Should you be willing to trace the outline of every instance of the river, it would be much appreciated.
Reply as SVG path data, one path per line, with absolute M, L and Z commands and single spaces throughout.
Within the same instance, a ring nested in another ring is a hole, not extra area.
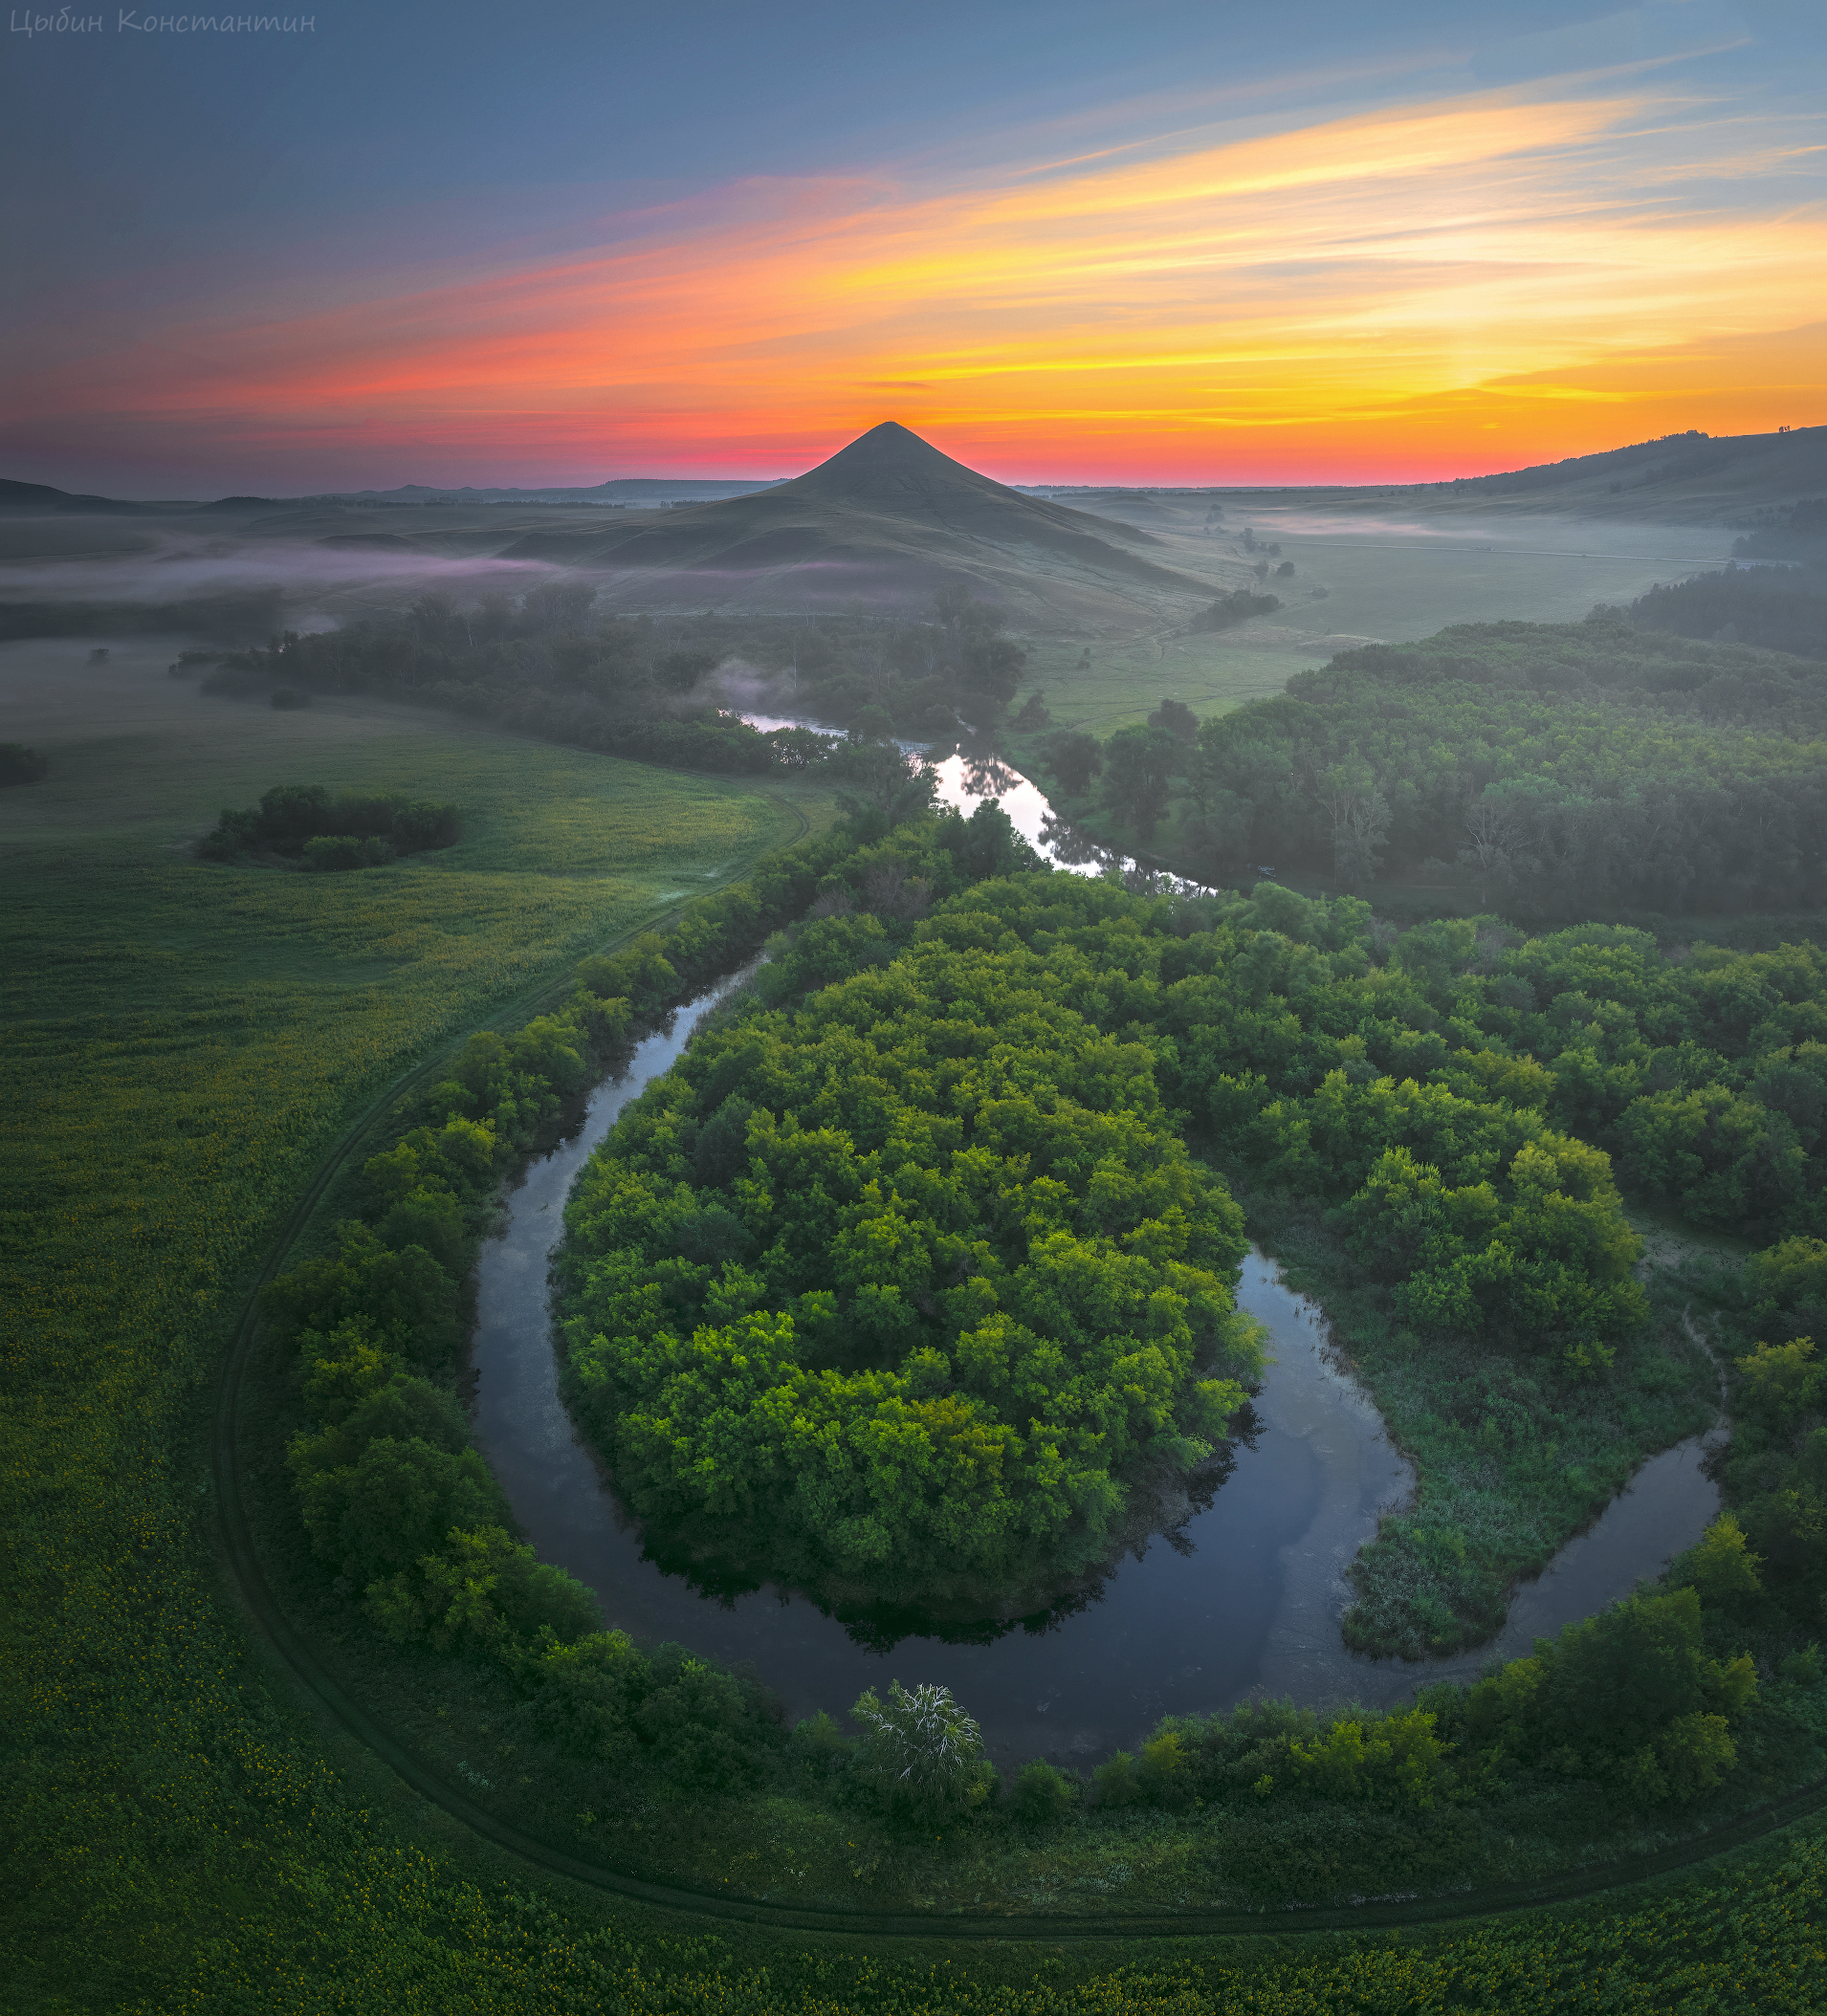
M 1083 1764 L 1137 1742 L 1162 1714 L 1205 1712 L 1251 1697 L 1289 1697 L 1306 1705 L 1395 1704 L 1421 1681 L 1475 1674 L 1491 1655 L 1527 1652 L 1532 1637 L 1604 1606 L 1697 1539 L 1718 1505 L 1696 1441 L 1665 1452 L 1517 1598 L 1502 1638 L 1466 1658 L 1420 1666 L 1351 1654 L 1338 1636 L 1338 1617 L 1349 1596 L 1343 1573 L 1385 1509 L 1408 1498 L 1413 1472 L 1388 1440 L 1375 1408 L 1328 1347 L 1323 1312 L 1282 1283 L 1271 1261 L 1251 1251 L 1238 1300 L 1268 1327 L 1273 1361 L 1229 1476 L 1183 1528 L 1125 1554 L 1075 1612 L 976 1645 L 914 1635 L 874 1650 L 804 1597 L 771 1589 L 715 1600 L 644 1557 L 641 1539 L 576 1433 L 559 1395 L 547 1277 L 571 1183 L 627 1102 L 676 1060 L 718 992 L 681 1008 L 666 1030 L 640 1042 L 625 1074 L 596 1088 L 579 1123 L 507 1196 L 501 1229 L 484 1244 L 477 1272 L 478 1322 L 473 1348 L 477 1439 L 539 1556 L 567 1569 L 598 1593 L 608 1622 L 646 1639 L 673 1639 L 725 1662 L 750 1661 L 796 1718 L 825 1708 L 839 1714 L 869 1685 L 942 1681 L 980 1721 L 997 1761 Z

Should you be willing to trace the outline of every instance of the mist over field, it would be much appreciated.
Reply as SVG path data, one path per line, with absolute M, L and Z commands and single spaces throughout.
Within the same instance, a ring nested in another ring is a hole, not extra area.
M 298 15 L 15 11 L 0 58 L 0 1110 L 1 2002 L 23 2016 L 462 2009 L 477 2016 L 1330 2016 L 1346 2008 L 1827 2010 L 1827 11 L 1794 0 L 1288 1 L 924 0 L 922 7 L 389 3 Z

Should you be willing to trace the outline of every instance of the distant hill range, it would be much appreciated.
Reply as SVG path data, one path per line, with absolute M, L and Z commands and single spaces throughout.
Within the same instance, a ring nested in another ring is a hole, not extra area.
M 1449 497 L 1525 510 L 1550 509 L 1607 516 L 1631 516 L 1691 522 L 1733 522 L 1749 512 L 1792 504 L 1827 492 L 1827 426 L 1733 437 L 1714 437 L 1693 430 L 1611 450 L 1441 485 Z
M 610 504 L 648 509 L 656 505 L 721 500 L 749 494 L 786 480 L 782 478 L 750 479 L 614 478 L 594 486 L 528 488 L 462 486 L 449 489 L 409 483 L 391 490 L 328 493 L 316 501 L 368 504 Z
M 133 513 L 168 508 L 164 506 L 135 503 L 102 496 L 70 493 L 49 486 L 0 478 L 0 511 L 29 513 L 40 515 L 51 513 Z
M 1218 504 L 1263 493 L 1213 485 L 1206 524 L 1197 522 L 1197 493 L 1079 493 L 1073 502 L 1002 484 L 949 457 L 898 423 L 882 423 L 801 477 L 769 485 L 692 478 L 616 479 L 584 491 L 436 490 L 428 486 L 298 499 L 234 496 L 204 504 L 135 503 L 0 480 L 0 513 L 12 520 L 111 512 L 188 519 L 209 514 L 231 537 L 388 551 L 401 558 L 532 559 L 573 567 L 598 579 L 605 606 L 804 612 L 859 607 L 925 612 L 936 587 L 964 586 L 1000 603 L 1015 627 L 1038 633 L 1118 633 L 1145 625 L 1179 625 L 1251 577 L 1248 566 L 1205 536 Z M 1786 539 L 1796 504 L 1827 493 L 1827 427 L 1717 439 L 1694 432 L 1532 468 L 1447 483 L 1276 492 L 1277 498 L 1383 512 L 1392 500 L 1421 513 L 1543 513 L 1765 528 Z

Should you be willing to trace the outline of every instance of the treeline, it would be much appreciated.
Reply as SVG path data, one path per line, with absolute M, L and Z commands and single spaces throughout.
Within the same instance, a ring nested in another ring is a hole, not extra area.
M 1348 889 L 1416 872 L 1470 885 L 1480 900 L 1526 918 L 1639 909 L 1665 912 L 1810 905 L 1818 899 L 1827 832 L 1827 668 L 1738 646 L 1676 640 L 1602 614 L 1578 625 L 1503 624 L 1454 627 L 1413 646 L 1365 646 L 1291 680 L 1287 692 L 1197 725 L 1178 701 L 1101 746 L 1081 735 L 1057 736 L 1041 747 L 1065 812 L 1097 811 L 1147 846 L 1168 821 L 1175 866 L 1214 884 L 1251 884 L 1260 865 L 1330 874 Z
M 1221 1182 L 1188 1157 L 1160 1101 L 1151 1054 L 1069 1007 L 1032 953 L 970 942 L 976 910 L 929 905 L 1026 854 L 988 806 L 973 822 L 917 822 L 851 856 L 823 883 L 812 919 L 769 961 L 751 997 L 627 1110 L 573 1192 L 561 1265 L 566 1398 L 658 1550 L 795 1583 L 831 1600 L 905 1606 L 973 1619 L 1039 1608 L 1116 1545 L 1138 1487 L 1171 1484 L 1211 1458 L 1262 1369 L 1261 1344 L 1231 1298 L 1244 1248 L 1241 1215 Z
M 1283 1703 L 1247 1703 L 1226 1715 L 1164 1720 L 1137 1758 L 1121 1752 L 1092 1772 L 1092 1795 L 1100 1805 L 1139 1804 L 1174 1809 L 1255 1800 L 1369 1808 L 1388 1813 L 1427 1814 L 1470 1799 L 1498 1804 L 1529 1785 L 1540 1791 L 1571 1780 L 1602 1788 L 1626 1811 L 1687 1806 L 1713 1790 L 1739 1760 L 1732 1733 L 1758 1700 L 1756 1662 L 1748 1654 L 1711 1656 L 1700 1594 L 1690 1587 L 1632 1598 L 1537 1645 L 1535 1654 L 1469 1687 L 1448 1682 L 1420 1689 L 1413 1709 L 1378 1715 L 1358 1711 L 1325 1717 Z M 1789 1676 L 1806 1682 L 1820 1676 L 1804 1658 Z
M 1730 1512 L 1716 1523 L 1696 1559 L 1694 1575 L 1706 1598 L 1724 1607 L 1741 1627 L 1754 1627 L 1774 1643 L 1796 1634 L 1812 1639 L 1827 1615 L 1827 1369 L 1819 1346 L 1827 1336 L 1827 1239 L 1797 1236 L 1750 1257 L 1736 1282 L 1722 1285 L 1736 1319 L 1730 1324 L 1732 1439 L 1720 1474 Z
M 277 786 L 264 794 L 257 807 L 223 811 L 215 827 L 196 844 L 201 857 L 224 862 L 257 857 L 292 863 L 316 871 L 352 870 L 454 844 L 461 835 L 461 814 L 453 804 L 371 794 L 342 793 L 333 797 L 322 784 Z
M 1631 605 L 1630 620 L 1639 627 L 1691 638 L 1742 643 L 1817 661 L 1827 656 L 1827 571 L 1817 557 L 1815 566 L 1770 564 L 1737 567 L 1693 576 L 1674 584 L 1657 584 Z
M 758 617 L 606 618 L 593 609 L 597 590 L 584 583 L 550 583 L 515 598 L 492 594 L 467 609 L 441 595 L 424 598 L 401 620 L 364 622 L 328 632 L 278 635 L 268 648 L 233 654 L 216 677 L 275 679 L 297 690 L 381 691 L 479 713 L 513 727 L 638 759 L 731 774 L 800 769 L 825 759 L 833 743 L 798 730 L 761 734 L 739 719 L 732 707 L 781 708 L 828 721 L 864 740 L 954 731 L 962 707 L 976 723 L 1000 721 L 1021 684 L 1026 655 L 1006 634 L 1001 609 L 956 587 L 936 593 L 930 621 L 894 623 L 834 616 L 812 623 Z M 1045 726 L 1045 708 L 1031 698 L 1026 725 Z
M 1755 513 L 1750 529 L 1734 541 L 1732 551 L 1736 558 L 1814 565 L 1817 568 L 1827 566 L 1827 498 L 1814 498 Z

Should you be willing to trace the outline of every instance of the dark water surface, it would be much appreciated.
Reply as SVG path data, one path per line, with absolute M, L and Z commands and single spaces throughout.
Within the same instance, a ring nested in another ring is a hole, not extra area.
M 1206 1712 L 1251 1696 L 1288 1696 L 1307 1705 L 1396 1702 L 1420 1681 L 1476 1672 L 1491 1654 L 1527 1652 L 1532 1638 L 1605 1605 L 1697 1539 L 1718 1505 L 1694 1441 L 1656 1457 L 1589 1532 L 1570 1544 L 1538 1582 L 1520 1591 L 1501 1640 L 1464 1659 L 1420 1666 L 1348 1654 L 1336 1622 L 1350 1595 L 1342 1575 L 1385 1508 L 1406 1500 L 1414 1480 L 1367 1397 L 1326 1348 L 1323 1313 L 1282 1284 L 1270 1261 L 1251 1251 L 1238 1300 L 1269 1327 L 1273 1365 L 1253 1408 L 1258 1426 L 1210 1504 L 1175 1536 L 1122 1557 L 1083 1609 L 1037 1632 L 1020 1630 L 983 1646 L 906 1637 L 886 1654 L 869 1650 L 807 1599 L 765 1589 L 722 1604 L 643 1558 L 642 1541 L 576 1434 L 559 1394 L 546 1275 L 572 1181 L 626 1104 L 675 1060 L 716 995 L 681 1008 L 670 1030 L 639 1044 L 627 1073 L 593 1093 L 582 1125 L 508 1196 L 504 1229 L 482 1248 L 474 1345 L 477 1438 L 538 1552 L 596 1590 L 609 1624 L 648 1639 L 673 1639 L 725 1662 L 750 1660 L 797 1718 L 823 1708 L 841 1714 L 868 1685 L 942 1681 L 979 1720 L 998 1760 L 1089 1761 L 1136 1742 L 1162 1714 Z

